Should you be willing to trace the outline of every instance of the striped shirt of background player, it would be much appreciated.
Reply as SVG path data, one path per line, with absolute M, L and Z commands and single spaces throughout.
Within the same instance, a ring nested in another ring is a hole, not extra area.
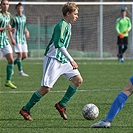
M 25 15 L 19 16 L 20 15 L 16 15 L 12 18 L 11 23 L 12 28 L 15 28 L 16 30 L 16 32 L 14 34 L 15 39 L 17 44 L 27 44 L 25 35 L 26 21 L 26 16 Z

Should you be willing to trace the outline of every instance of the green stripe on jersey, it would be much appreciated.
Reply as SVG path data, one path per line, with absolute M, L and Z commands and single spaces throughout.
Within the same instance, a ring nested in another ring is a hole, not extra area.
M 8 11 L 6 17 L 2 12 L 1 10 L 0 12 L 0 28 L 4 28 L 10 23 L 11 17 L 11 15 Z M 6 30 L 4 30 L 0 32 L 0 48 L 4 48 L 5 46 L 9 45 L 9 41 L 8 37 L 6 33 Z
M 48 45 L 46 49 L 45 54 L 46 56 L 54 58 L 63 63 L 69 62 L 68 61 L 68 59 L 63 55 L 62 54 L 59 49 L 59 48 L 64 47 L 67 49 L 68 49 L 69 44 L 71 36 L 71 25 L 67 23 L 63 18 L 59 23 L 55 26 L 53 34 L 49 44 Z
M 26 16 L 25 15 L 19 16 L 20 15 L 15 15 L 12 19 L 11 23 L 12 27 L 16 29 L 16 31 L 14 35 L 15 39 L 17 44 L 27 44 L 25 36 L 26 21 Z

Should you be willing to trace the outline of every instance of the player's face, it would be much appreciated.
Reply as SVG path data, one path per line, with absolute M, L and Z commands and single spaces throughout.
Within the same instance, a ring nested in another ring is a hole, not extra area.
M 18 6 L 17 9 L 16 9 L 18 14 L 22 14 L 23 10 L 23 7 L 22 6 Z
M 68 13 L 68 14 L 69 20 L 68 18 L 69 22 L 69 23 L 73 23 L 77 21 L 78 17 L 78 11 L 77 8 L 74 12 L 70 13 Z
M 120 14 L 122 14 L 122 17 L 126 17 L 126 11 L 124 11 Z
M 3 0 L 5 1 L 2 1 L 1 6 L 1 8 L 3 12 L 7 12 L 9 8 L 9 2 L 7 0 Z

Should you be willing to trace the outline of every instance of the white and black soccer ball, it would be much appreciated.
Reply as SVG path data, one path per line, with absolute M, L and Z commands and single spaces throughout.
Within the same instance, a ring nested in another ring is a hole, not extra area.
M 97 106 L 94 104 L 87 104 L 83 107 L 82 111 L 83 117 L 88 120 L 93 120 L 97 118 L 99 114 L 99 110 Z

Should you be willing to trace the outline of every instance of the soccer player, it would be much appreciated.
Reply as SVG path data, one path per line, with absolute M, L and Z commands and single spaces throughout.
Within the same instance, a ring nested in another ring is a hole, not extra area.
M 124 62 L 124 58 L 123 55 L 127 49 L 128 43 L 128 35 L 130 34 L 128 34 L 131 29 L 131 24 L 130 17 L 129 19 L 126 15 L 126 10 L 122 9 L 121 12 L 121 17 L 117 19 L 116 24 L 116 30 L 118 34 L 117 44 L 118 46 L 118 53 L 117 58 L 118 56 L 118 61 L 123 62 Z
M 109 111 L 107 115 L 104 119 L 105 120 L 102 120 L 92 125 L 91 128 L 108 128 L 112 125 L 111 124 L 112 121 L 119 112 L 124 106 L 125 103 L 129 96 L 133 94 L 133 75 L 130 79 L 129 83 L 127 83 L 127 84 L 117 96 L 113 102 Z
M 13 88 L 11 89 L 16 89 L 17 87 L 11 82 L 12 78 L 12 72 L 14 68 L 14 64 L 13 53 L 11 45 L 10 46 L 9 41 L 7 33 L 8 31 L 10 36 L 11 36 L 11 31 L 14 29 L 12 29 L 10 24 L 11 14 L 8 12 L 9 4 L 8 0 L 2 0 L 1 3 L 0 19 L 0 48 L 3 53 L 5 56 L 8 62 L 6 69 L 6 81 L 5 86 L 8 87 Z
M 28 76 L 28 74 L 26 74 L 23 72 L 22 61 L 23 59 L 27 58 L 28 54 L 28 50 L 26 38 L 29 38 L 30 34 L 29 36 L 29 32 L 26 26 L 26 17 L 23 13 L 23 7 L 21 3 L 19 3 L 16 5 L 16 9 L 17 13 L 13 18 L 11 22 L 12 27 L 16 29 L 15 33 L 14 34 L 14 38 L 12 38 L 13 41 L 12 42 L 14 46 L 14 50 L 17 55 L 17 57 L 15 61 L 14 60 L 14 65 L 17 64 L 19 72 L 19 75 L 22 76 Z
M 67 50 L 68 48 L 71 35 L 71 23 L 73 23 L 77 21 L 78 17 L 78 11 L 79 9 L 75 3 L 66 3 L 63 7 L 62 9 L 63 17 L 55 27 L 54 30 L 52 37 L 46 49 L 45 54 L 43 66 L 43 74 L 42 79 L 41 86 L 32 96 L 28 103 L 20 110 L 20 114 L 24 117 L 25 120 L 32 120 L 30 113 L 31 108 L 46 94 L 49 92 L 59 77 L 62 75 L 64 76 L 71 81 L 71 82 L 64 96 L 59 102 L 55 104 L 55 108 L 57 109 L 61 116 L 64 120 L 67 120 L 66 110 L 66 106 L 68 102 L 76 92 L 78 87 L 80 86 L 83 80 L 78 70 L 78 65 L 70 55 Z

